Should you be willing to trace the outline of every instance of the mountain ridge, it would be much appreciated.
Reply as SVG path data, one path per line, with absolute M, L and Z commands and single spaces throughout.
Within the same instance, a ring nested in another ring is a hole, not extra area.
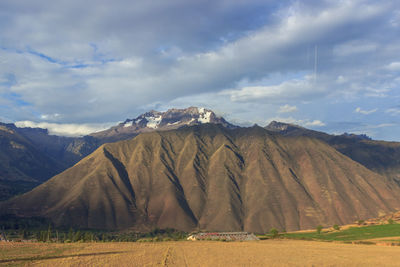
M 27 143 L 35 152 L 24 156 L 25 150 L 18 149 L 18 142 L 13 142 L 17 145 L 13 148 L 8 139 L 0 147 L 5 151 L 12 148 L 12 153 L 5 154 L 3 162 L 7 162 L 9 155 L 14 155 L 18 158 L 29 157 L 38 164 L 15 165 L 14 169 L 8 164 L 0 164 L 0 174 L 8 173 L 11 178 L 3 179 L 0 183 L 0 200 L 25 192 L 42 183 L 55 175 L 72 166 L 106 142 L 115 142 L 132 138 L 139 134 L 158 130 L 162 131 L 208 123 L 218 124 L 230 129 L 241 128 L 226 121 L 208 109 L 192 107 L 184 109 L 170 109 L 164 112 L 152 111 L 144 113 L 133 119 L 129 119 L 105 131 L 82 137 L 67 137 L 50 135 L 46 129 L 34 128 L 19 128 L 12 124 L 0 123 L 0 126 L 17 135 L 24 139 L 25 148 Z M 385 176 L 400 185 L 400 143 L 371 140 L 364 135 L 345 134 L 341 135 L 333 135 L 308 129 L 295 125 L 277 122 L 272 122 L 264 128 L 276 135 L 297 137 L 306 136 L 318 139 L 325 142 L 343 154 L 360 163 L 373 171 Z M 40 177 L 29 175 L 23 178 L 20 173 L 33 173 L 36 165 L 43 166 Z M 31 171 L 27 170 L 27 166 L 31 166 Z
M 303 127 L 291 124 L 279 122 L 272 122 L 264 128 L 281 135 L 294 137 L 305 136 L 316 138 L 327 143 L 343 154 L 358 162 L 373 171 L 392 179 L 397 183 L 400 184 L 400 142 L 390 142 L 373 140 L 364 134 L 358 135 L 345 133 L 341 135 L 331 135 L 326 133 L 308 129 Z
M 151 111 L 140 115 L 135 119 L 128 119 L 124 122 L 104 131 L 90 134 L 82 137 L 71 137 L 51 135 L 47 129 L 24 127 L 18 127 L 14 124 L 10 123 L 0 123 L 0 127 L 12 132 L 18 140 L 24 140 L 24 144 L 29 146 L 35 152 L 30 154 L 31 157 L 37 158 L 37 164 L 30 164 L 30 170 L 26 165 L 22 171 L 26 176 L 21 175 L 20 164 L 10 172 L 11 167 L 6 164 L 0 164 L 0 184 L 0 200 L 2 200 L 27 191 L 38 185 L 75 164 L 83 158 L 91 153 L 101 145 L 108 142 L 115 142 L 131 138 L 143 132 L 173 129 L 203 123 L 219 123 L 229 128 L 233 128 L 238 127 L 229 123 L 223 118 L 218 116 L 210 110 L 202 108 L 191 107 L 184 109 L 170 109 L 165 112 Z M 19 154 L 18 158 L 24 158 L 24 152 L 20 149 L 15 148 L 10 155 Z M 35 165 L 40 166 L 46 166 L 39 175 L 34 175 Z M 9 141 L 5 141 L 0 147 L 4 151 L 10 147 Z M 2 173 L 11 177 L 6 179 L 2 178 Z M 158 117 L 162 118 L 158 121 L 153 119 Z M 138 121 L 133 125 L 131 122 Z
M 395 211 L 400 208 L 399 188 L 395 183 L 365 168 L 318 139 L 306 137 L 286 137 L 274 134 L 260 127 L 228 129 L 220 125 L 202 124 L 173 130 L 144 133 L 132 139 L 102 145 L 93 153 L 72 167 L 30 192 L 1 204 L 1 213 L 11 212 L 25 216 L 42 216 L 52 219 L 56 225 L 64 225 L 108 229 L 149 229 L 153 227 L 165 228 L 170 227 L 187 231 L 199 229 L 206 230 L 266 232 L 272 227 L 288 230 L 294 230 L 312 228 L 319 224 L 347 223 Z

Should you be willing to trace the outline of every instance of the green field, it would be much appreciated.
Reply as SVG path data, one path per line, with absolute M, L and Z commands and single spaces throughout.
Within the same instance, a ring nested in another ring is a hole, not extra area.
M 400 224 L 386 224 L 384 225 L 378 225 L 358 227 L 352 227 L 348 229 L 336 231 L 322 231 L 319 235 L 316 231 L 312 232 L 286 233 L 279 234 L 281 238 L 293 239 L 302 240 L 312 240 L 335 241 L 356 241 L 382 238 L 393 237 L 395 241 L 400 241 Z

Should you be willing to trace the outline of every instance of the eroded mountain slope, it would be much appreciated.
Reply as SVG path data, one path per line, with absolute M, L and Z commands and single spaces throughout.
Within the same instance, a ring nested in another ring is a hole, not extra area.
M 127 228 L 146 229 L 154 227 L 188 230 L 200 229 L 209 230 L 265 232 L 272 227 L 289 230 L 312 228 L 319 224 L 331 225 L 348 223 L 358 219 L 373 217 L 400 209 L 399 187 L 390 180 L 375 173 L 340 153 L 325 143 L 313 138 L 303 137 L 292 138 L 275 135 L 260 127 L 244 128 L 230 130 L 218 125 L 207 124 L 168 131 L 142 134 L 130 140 L 104 145 L 74 166 L 28 193 L 5 203 L 1 207 L 1 213 L 14 213 L 24 216 L 46 216 L 57 224 L 93 228 L 123 229 Z

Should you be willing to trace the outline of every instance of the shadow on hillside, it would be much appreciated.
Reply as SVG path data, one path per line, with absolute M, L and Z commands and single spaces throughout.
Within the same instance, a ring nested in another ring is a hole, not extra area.
M 23 258 L 15 258 L 0 260 L 0 264 L 5 263 L 13 262 L 26 261 L 33 261 L 42 260 L 57 259 L 73 257 L 78 257 L 97 256 L 105 255 L 118 254 L 126 253 L 129 251 L 116 251 L 114 252 L 104 252 L 92 253 L 74 254 L 68 255 L 50 256 L 35 256 Z

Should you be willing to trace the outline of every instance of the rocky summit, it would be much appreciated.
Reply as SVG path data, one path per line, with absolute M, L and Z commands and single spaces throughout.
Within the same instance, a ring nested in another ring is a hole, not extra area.
M 230 128 L 235 128 L 238 126 L 231 124 L 221 117 L 216 115 L 213 111 L 208 109 L 195 107 L 191 107 L 183 109 L 170 109 L 165 112 L 153 111 L 147 112 L 134 119 L 128 119 L 118 125 L 104 131 L 94 133 L 89 135 L 101 140 L 103 143 L 108 142 L 113 142 L 128 139 L 144 132 L 169 130 L 183 127 L 208 123 L 216 124 L 220 124 L 225 127 Z

